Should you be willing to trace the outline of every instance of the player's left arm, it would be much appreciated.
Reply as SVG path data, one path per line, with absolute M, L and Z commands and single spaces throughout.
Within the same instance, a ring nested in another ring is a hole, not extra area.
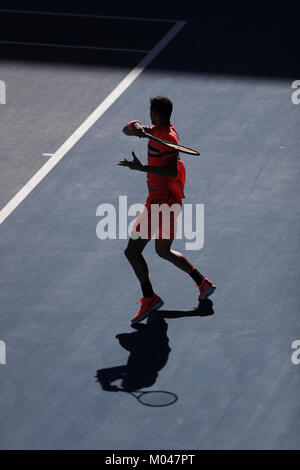
M 163 176 L 174 177 L 178 176 L 177 175 L 177 168 L 178 152 L 173 152 L 175 153 L 167 157 L 165 157 L 165 162 L 167 163 L 163 166 L 156 166 L 144 165 L 144 167 L 143 171 Z
M 162 166 L 156 166 L 144 165 L 136 156 L 134 152 L 132 152 L 133 160 L 129 161 L 126 159 L 119 161 L 118 165 L 122 166 L 126 166 L 133 170 L 156 174 L 157 175 L 172 177 L 177 177 L 177 167 L 178 151 L 168 157 L 165 158 L 166 164 Z

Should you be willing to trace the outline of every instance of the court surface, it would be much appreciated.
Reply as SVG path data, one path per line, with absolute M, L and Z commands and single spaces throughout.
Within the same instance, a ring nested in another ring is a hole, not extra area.
M 189 23 L 183 25 L 110 105 L 105 100 L 178 22 L 169 22 L 136 22 L 136 28 L 149 27 L 149 39 L 135 52 L 133 42 L 126 43 L 126 51 L 102 51 L 102 64 L 48 59 L 44 47 L 19 45 L 20 57 L 12 59 L 6 44 L 0 64 L 0 79 L 6 82 L 6 104 L 0 104 L 0 208 L 1 304 L 0 338 L 6 345 L 6 364 L 0 364 L 0 449 L 300 449 L 300 364 L 292 363 L 293 341 L 300 340 L 299 297 L 299 144 L 300 105 L 293 104 L 291 83 L 300 76 L 253 75 L 176 70 L 173 65 L 179 50 L 183 57 L 190 35 Z M 200 158 L 182 156 L 187 169 L 186 204 L 204 204 L 204 248 L 186 250 L 186 239 L 176 240 L 172 245 L 218 286 L 214 295 L 199 307 L 193 281 L 187 275 L 156 255 L 153 241 L 144 251 L 153 287 L 166 303 L 152 321 L 133 330 L 129 319 L 137 312 L 141 289 L 124 255 L 127 239 L 99 239 L 95 231 L 100 218 L 95 214 L 100 204 L 112 204 L 119 215 L 119 196 L 127 196 L 127 204 L 144 203 L 147 192 L 145 174 L 117 166 L 119 159 L 130 156 L 132 149 L 146 163 L 146 141 L 123 136 L 121 129 L 130 118 L 149 124 L 149 97 L 166 94 L 174 102 L 173 122 L 183 144 L 200 149 Z M 105 384 L 120 385 L 125 376 L 135 390 L 171 392 L 177 400 L 168 406 L 145 406 L 128 393 L 105 390 Z M 37 174 L 44 176 L 13 209 L 9 205 L 19 191 Z M 74 134 L 104 101 L 107 109 L 77 138 Z M 43 165 L 57 155 L 59 160 L 48 173 Z M 125 44 L 113 42 L 102 47 L 120 49 Z M 63 51 L 65 58 L 74 54 L 74 47 Z M 24 61 L 25 53 L 36 55 Z

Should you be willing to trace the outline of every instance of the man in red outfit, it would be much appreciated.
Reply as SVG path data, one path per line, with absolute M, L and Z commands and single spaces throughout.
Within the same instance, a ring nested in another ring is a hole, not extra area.
M 119 166 L 126 166 L 133 170 L 147 172 L 147 182 L 149 193 L 143 210 L 136 220 L 126 249 L 125 254 L 140 282 L 143 296 L 140 300 L 141 306 L 137 314 L 131 320 L 133 324 L 143 320 L 154 310 L 159 309 L 163 304 L 162 299 L 154 293 L 149 277 L 148 267 L 142 253 L 142 251 L 155 234 L 155 248 L 158 255 L 171 262 L 179 268 L 189 274 L 199 288 L 199 300 L 203 300 L 212 294 L 216 288 L 214 284 L 202 275 L 182 254 L 171 249 L 171 245 L 176 235 L 177 218 L 181 210 L 184 195 L 185 175 L 185 167 L 179 157 L 178 152 L 150 138 L 148 146 L 148 165 L 143 165 L 134 153 L 132 162 L 125 159 L 119 162 Z M 169 98 L 161 96 L 150 99 L 150 115 L 152 124 L 150 127 L 144 126 L 138 121 L 131 121 L 124 126 L 123 131 L 126 135 L 132 135 L 143 138 L 146 132 L 163 140 L 179 144 L 178 134 L 170 121 L 173 105 Z M 167 217 L 163 216 L 154 217 L 160 204 L 165 204 L 176 209 L 167 211 Z

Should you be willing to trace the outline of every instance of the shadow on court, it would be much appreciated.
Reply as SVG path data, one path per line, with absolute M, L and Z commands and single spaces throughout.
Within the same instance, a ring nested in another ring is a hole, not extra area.
M 130 353 L 127 363 L 128 364 L 110 368 L 98 370 L 97 375 L 98 380 L 104 390 L 111 391 L 118 391 L 121 389 L 112 383 L 117 380 L 121 380 L 122 390 L 129 392 L 137 391 L 141 388 L 153 386 L 158 376 L 158 372 L 166 365 L 170 351 L 169 342 L 167 335 L 167 330 L 168 326 L 164 319 L 160 319 L 150 324 L 137 324 L 132 327 L 137 331 L 130 333 L 122 333 L 115 336 L 119 341 L 120 345 Z
M 252 3 L 230 6 L 227 3 L 217 8 L 207 2 L 192 2 L 183 8 L 181 2 L 173 3 L 171 11 L 169 5 L 159 2 L 150 9 L 146 6 L 120 2 L 89 6 L 85 4 L 85 15 L 72 17 L 71 13 L 78 13 L 76 6 L 63 7 L 63 2 L 47 2 L 41 3 L 33 2 L 26 8 L 36 11 L 67 11 L 70 15 L 61 16 L 0 11 L 1 26 L 0 37 L 0 56 L 8 59 L 47 62 L 90 64 L 104 66 L 134 67 L 142 58 L 143 54 L 134 50 L 150 50 L 174 23 L 170 22 L 132 21 L 127 17 L 157 17 L 163 19 L 184 20 L 188 22 L 181 32 L 151 64 L 152 68 L 185 72 L 256 76 L 289 77 L 296 78 L 299 73 L 299 61 L 296 61 L 299 23 L 298 17 L 288 7 L 281 5 L 263 6 L 261 1 L 256 9 Z M 85 16 L 90 11 L 90 15 L 116 15 L 124 20 L 111 20 Z M 1 7 L 14 8 L 11 0 Z M 37 46 L 37 44 L 51 44 L 52 47 Z M 35 47 L 28 46 L 27 43 L 36 43 Z M 66 43 L 74 48 L 63 48 Z M 127 48 L 131 49 L 130 53 L 126 52 Z
M 186 311 L 176 310 L 159 310 L 153 313 L 149 318 L 149 322 L 153 322 L 157 321 L 157 316 L 161 316 L 164 318 L 169 318 L 171 319 L 187 317 L 202 317 L 209 316 L 214 314 L 213 306 L 213 302 L 209 299 L 204 300 L 199 302 L 198 307 L 194 309 Z
M 166 365 L 171 350 L 167 333 L 168 326 L 165 318 L 173 319 L 187 317 L 199 317 L 209 316 L 214 314 L 212 301 L 207 299 L 199 303 L 199 306 L 195 309 L 187 311 L 173 310 L 161 310 L 153 312 L 148 319 L 147 324 L 138 323 L 132 326 L 136 331 L 129 333 L 122 333 L 115 336 L 123 348 L 130 352 L 127 364 L 98 370 L 96 376 L 103 389 L 107 391 L 121 391 L 131 393 L 136 392 L 145 387 L 150 387 L 154 385 L 158 376 L 158 372 Z M 170 392 L 159 392 L 165 394 L 172 395 L 176 398 L 172 403 L 177 401 L 177 396 Z M 121 387 L 113 383 L 121 380 Z M 155 392 L 146 392 L 149 393 L 157 393 Z

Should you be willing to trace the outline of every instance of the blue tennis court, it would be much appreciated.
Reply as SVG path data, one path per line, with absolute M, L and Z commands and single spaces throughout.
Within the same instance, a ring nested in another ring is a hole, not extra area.
M 174 67 L 175 56 L 189 54 L 192 25 L 185 17 L 138 19 L 138 15 L 69 15 L 22 12 L 17 15 L 33 27 L 17 37 L 7 27 L 0 39 L 0 79 L 6 84 L 6 104 L 0 104 L 0 259 L 0 338 L 2 342 L 0 368 L 0 449 L 300 449 L 299 360 L 300 331 L 299 308 L 299 139 L 300 107 L 292 101 L 292 82 L 300 78 L 289 74 L 250 74 Z M 174 104 L 172 119 L 183 144 L 197 148 L 201 157 L 182 156 L 187 172 L 184 204 L 204 204 L 204 245 L 199 249 L 186 248 L 186 238 L 175 240 L 174 248 L 184 254 L 217 285 L 216 293 L 198 305 L 197 290 L 188 276 L 155 253 L 153 241 L 144 251 L 153 285 L 164 300 L 164 306 L 146 321 L 133 328 L 129 323 L 141 294 L 139 284 L 123 252 L 128 240 L 119 237 L 100 240 L 96 231 L 100 219 L 97 210 L 103 203 L 114 206 L 118 217 L 120 196 L 126 196 L 128 206 L 146 201 L 147 192 L 145 175 L 116 165 L 134 150 L 145 164 L 147 153 L 145 140 L 126 137 L 121 131 L 125 123 L 134 118 L 149 125 L 149 98 L 158 95 L 170 96 Z M 145 405 L 134 394 L 111 390 L 126 380 L 134 390 L 155 392 Z M 134 28 L 140 36 L 144 30 L 147 39 L 136 47 Z M 199 64 L 208 60 L 204 43 L 199 51 Z M 13 24 L 16 13 L 4 11 L 7 24 Z M 78 27 L 91 32 L 79 43 Z M 57 36 L 50 35 L 53 23 L 58 25 Z M 67 24 L 70 35 L 62 36 Z M 102 27 L 105 34 L 97 36 Z

